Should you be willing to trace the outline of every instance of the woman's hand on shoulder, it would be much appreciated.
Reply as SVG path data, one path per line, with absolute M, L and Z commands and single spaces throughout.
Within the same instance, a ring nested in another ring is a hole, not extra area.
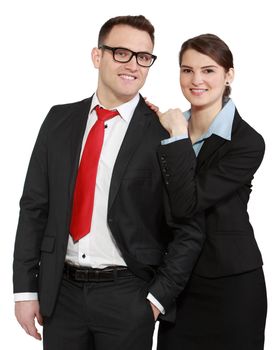
M 162 126 L 167 130 L 171 137 L 175 136 L 186 135 L 188 134 L 188 123 L 182 112 L 179 108 L 171 109 L 170 109 L 163 113 L 159 111 L 159 107 L 155 105 L 149 101 L 145 97 L 145 101 L 149 108 L 153 110 L 157 115 Z

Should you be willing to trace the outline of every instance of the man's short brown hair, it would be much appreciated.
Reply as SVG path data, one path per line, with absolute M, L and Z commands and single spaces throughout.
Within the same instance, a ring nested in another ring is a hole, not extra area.
M 99 33 L 98 42 L 98 46 L 105 44 L 104 42 L 107 37 L 115 25 L 127 25 L 137 29 L 140 30 L 147 32 L 149 34 L 153 44 L 154 44 L 154 28 L 153 26 L 148 19 L 147 19 L 142 15 L 134 16 L 128 15 L 126 16 L 118 16 L 110 19 L 102 25 L 102 26 Z

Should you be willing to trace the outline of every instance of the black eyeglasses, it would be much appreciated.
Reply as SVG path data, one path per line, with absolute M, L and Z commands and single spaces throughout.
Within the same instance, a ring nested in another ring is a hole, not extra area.
M 135 52 L 126 48 L 118 47 L 112 47 L 105 45 L 100 45 L 99 48 L 104 49 L 111 50 L 113 54 L 113 59 L 117 62 L 121 63 L 125 63 L 130 62 L 134 55 L 136 57 L 136 61 L 139 66 L 145 67 L 149 67 L 153 64 L 157 57 L 157 56 L 151 54 L 147 52 Z

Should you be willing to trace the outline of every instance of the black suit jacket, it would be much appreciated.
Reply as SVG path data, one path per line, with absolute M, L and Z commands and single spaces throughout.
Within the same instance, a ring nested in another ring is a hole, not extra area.
M 262 258 L 254 237 L 253 229 L 249 221 L 247 206 L 251 189 L 251 181 L 263 158 L 265 147 L 263 138 L 241 118 L 236 109 L 233 123 L 231 141 L 226 140 L 214 134 L 205 141 L 197 158 L 197 160 L 189 139 L 180 141 L 160 147 L 159 153 L 165 181 L 170 199 L 172 212 L 175 217 L 190 217 L 198 212 L 204 211 L 206 220 L 206 240 L 193 273 L 208 277 L 217 277 L 235 274 L 258 268 L 262 265 Z
M 168 136 L 157 120 L 156 116 L 146 105 L 141 96 L 118 154 L 113 171 L 110 188 L 107 220 L 114 238 L 129 268 L 138 276 L 150 282 L 149 290 L 168 311 L 185 284 L 201 249 L 204 237 L 196 220 L 189 220 L 179 223 L 173 221 L 169 211 L 158 159 L 156 152 L 161 140 Z M 51 109 L 40 130 L 31 158 L 20 204 L 21 208 L 15 244 L 14 263 L 14 292 L 39 292 L 41 314 L 51 316 L 59 292 L 68 240 L 73 192 L 79 161 L 82 141 L 91 104 L 91 98 L 76 103 L 56 106 Z

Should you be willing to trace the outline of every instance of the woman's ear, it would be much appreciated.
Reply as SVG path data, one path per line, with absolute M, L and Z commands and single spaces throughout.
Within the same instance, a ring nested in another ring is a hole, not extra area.
M 234 78 L 234 73 L 235 75 L 234 70 L 233 68 L 230 68 L 226 74 L 226 85 L 229 85 L 233 82 Z

